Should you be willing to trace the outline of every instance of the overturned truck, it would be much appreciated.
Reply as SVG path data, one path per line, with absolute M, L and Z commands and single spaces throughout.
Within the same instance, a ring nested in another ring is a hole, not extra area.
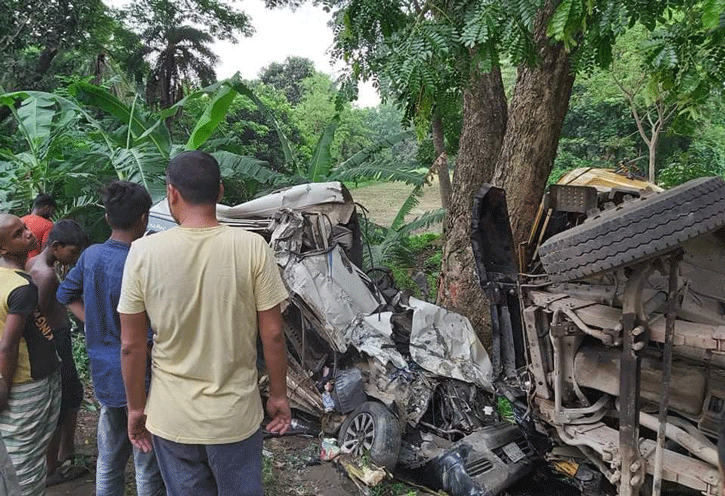
M 362 244 L 355 203 L 341 182 L 298 185 L 233 207 L 217 206 L 218 219 L 227 224 L 260 233 L 270 242 L 290 297 L 283 314 L 288 347 L 288 388 L 293 408 L 309 418 L 321 419 L 326 432 L 336 431 L 342 450 L 357 455 L 367 455 L 374 462 L 389 469 L 406 469 L 420 482 L 440 488 L 454 496 L 494 496 L 531 471 L 534 452 L 516 424 L 502 420 L 496 407 L 490 358 L 466 318 L 396 290 L 390 271 L 380 266 L 366 272 L 362 271 Z M 149 232 L 165 230 L 175 225 L 164 202 L 153 207 L 149 222 Z
M 581 488 L 590 495 L 618 491 L 619 495 L 657 494 L 672 487 L 680 495 L 688 490 L 712 496 L 718 494 L 719 477 L 715 440 L 725 401 L 725 182 L 719 178 L 700 178 L 667 191 L 602 170 L 580 169 L 566 175 L 544 195 L 529 241 L 514 249 L 503 190 L 486 185 L 475 198 L 472 220 L 472 244 L 480 280 L 490 300 L 493 334 L 492 368 L 495 388 L 525 408 L 535 431 L 552 439 L 546 457 L 572 476 L 588 468 L 589 474 Z

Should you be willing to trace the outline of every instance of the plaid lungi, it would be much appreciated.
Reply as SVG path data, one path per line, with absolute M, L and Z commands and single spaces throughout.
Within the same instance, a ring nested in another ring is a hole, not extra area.
M 46 452 L 57 423 L 61 398 L 61 386 L 59 373 L 55 372 L 50 376 L 44 379 L 13 385 L 11 389 L 7 407 L 0 414 L 0 434 L 6 447 L 19 481 L 23 496 L 42 496 L 45 492 L 46 466 Z

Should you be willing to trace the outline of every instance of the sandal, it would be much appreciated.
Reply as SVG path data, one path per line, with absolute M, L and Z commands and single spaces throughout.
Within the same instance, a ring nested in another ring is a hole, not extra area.
M 73 465 L 71 459 L 65 460 L 65 461 L 48 475 L 46 481 L 46 486 L 52 486 L 77 479 L 90 472 L 86 467 L 78 465 Z

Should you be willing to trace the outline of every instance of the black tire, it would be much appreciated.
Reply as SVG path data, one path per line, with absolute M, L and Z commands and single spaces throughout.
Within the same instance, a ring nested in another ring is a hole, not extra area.
M 664 253 L 682 243 L 699 235 L 714 231 L 725 225 L 725 182 L 718 176 L 693 180 L 667 191 L 652 194 L 623 204 L 589 219 L 582 224 L 553 236 L 541 245 L 539 252 L 544 270 L 556 281 L 572 280 L 633 263 Z
M 338 438 L 340 446 L 344 452 L 349 452 L 356 456 L 362 456 L 367 453 L 375 464 L 382 466 L 392 471 L 397 464 L 401 443 L 401 432 L 399 423 L 395 415 L 382 404 L 377 402 L 365 402 L 350 414 L 345 420 L 341 426 Z

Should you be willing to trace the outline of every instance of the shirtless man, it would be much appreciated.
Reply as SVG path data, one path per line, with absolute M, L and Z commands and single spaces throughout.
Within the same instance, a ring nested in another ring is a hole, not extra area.
M 52 485 L 77 478 L 85 474 L 87 469 L 72 465 L 72 458 L 74 454 L 74 438 L 78 412 L 83 398 L 83 388 L 73 359 L 69 317 L 66 308 L 58 302 L 55 295 L 60 282 L 54 268 L 55 261 L 66 266 L 76 262 L 87 242 L 87 235 L 75 221 L 66 219 L 57 222 L 50 231 L 46 245 L 40 254 L 27 262 L 26 271 L 30 274 L 38 288 L 39 308 L 53 331 L 53 339 L 57 352 L 61 359 L 61 377 L 62 391 L 60 413 L 57 426 L 47 452 L 47 460 L 48 474 L 47 485 Z

